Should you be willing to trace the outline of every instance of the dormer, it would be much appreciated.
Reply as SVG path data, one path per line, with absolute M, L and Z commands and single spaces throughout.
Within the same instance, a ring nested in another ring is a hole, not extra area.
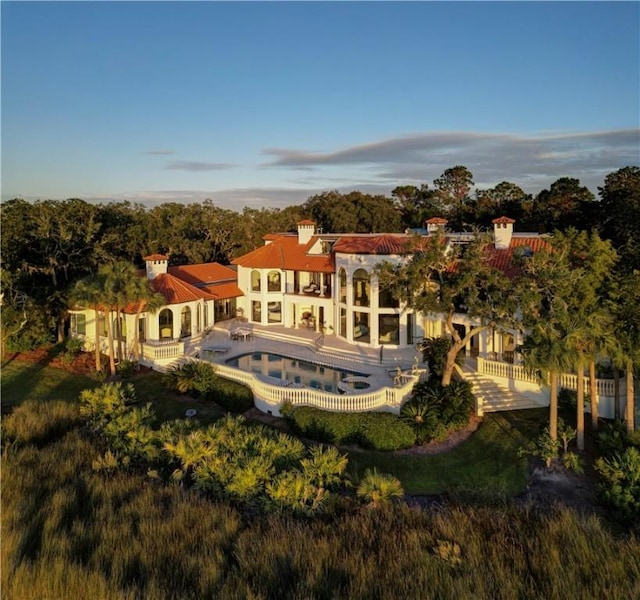
M 448 222 L 446 219 L 439 217 L 434 217 L 429 219 L 425 222 L 428 235 L 431 235 L 439 231 L 444 232 L 445 227 Z
M 516 220 L 503 216 L 492 221 L 494 227 L 494 245 L 496 249 L 501 250 L 509 248 L 513 234 L 513 226 Z
M 153 254 L 143 258 L 145 259 L 146 265 L 146 272 L 148 280 L 153 280 L 159 275 L 167 273 L 169 256 L 161 254 Z
M 307 244 L 315 234 L 315 222 L 308 220 L 302 220 L 297 223 L 298 239 L 298 244 Z

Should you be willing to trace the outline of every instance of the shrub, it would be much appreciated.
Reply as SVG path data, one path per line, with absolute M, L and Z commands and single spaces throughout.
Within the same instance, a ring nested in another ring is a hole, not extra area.
M 117 372 L 122 378 L 126 379 L 132 377 L 134 373 L 137 366 L 137 362 L 128 360 L 124 360 L 119 362 L 117 366 Z
M 337 443 L 358 444 L 365 448 L 383 451 L 387 451 L 410 447 L 415 443 L 415 436 L 411 425 L 392 414 L 388 413 L 369 412 L 361 413 L 336 413 L 309 407 L 299 407 L 290 411 L 290 420 L 294 428 L 302 435 L 322 442 Z
M 393 414 L 387 413 L 365 413 L 362 419 L 360 433 L 361 445 L 366 448 L 381 451 L 389 451 L 411 447 L 415 442 L 416 437 L 414 432 L 410 425 Z
M 443 386 L 439 380 L 432 378 L 428 381 L 419 383 L 415 386 L 411 399 L 403 407 L 401 411 L 401 418 L 411 426 L 418 442 L 445 438 L 450 432 L 468 424 L 469 418 L 474 400 L 470 383 L 463 381 L 453 380 L 449 386 Z
M 634 447 L 629 447 L 624 452 L 616 454 L 609 459 L 603 458 L 598 459 L 595 464 L 596 471 L 600 474 L 602 481 L 599 487 L 601 495 L 604 501 L 618 511 L 623 518 L 634 519 L 640 518 L 640 451 Z
M 202 361 L 191 360 L 165 374 L 163 378 L 165 383 L 169 388 L 182 393 L 189 393 L 194 396 L 213 401 L 225 409 L 235 413 L 241 413 L 245 412 L 254 406 L 252 393 L 249 388 L 239 383 L 227 380 L 216 375 L 214 367 L 210 364 Z

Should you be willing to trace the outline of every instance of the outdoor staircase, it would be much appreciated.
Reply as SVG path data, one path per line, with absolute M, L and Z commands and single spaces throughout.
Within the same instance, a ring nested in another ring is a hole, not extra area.
M 512 390 L 507 387 L 509 381 L 505 380 L 505 384 L 501 384 L 489 377 L 480 374 L 467 366 L 459 370 L 463 378 L 471 383 L 473 393 L 477 400 L 477 411 L 479 415 L 484 413 L 528 409 L 545 407 L 540 401 L 530 397 L 524 393 Z

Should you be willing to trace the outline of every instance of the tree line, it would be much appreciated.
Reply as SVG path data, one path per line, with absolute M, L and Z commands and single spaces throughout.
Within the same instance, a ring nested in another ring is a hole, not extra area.
M 562 177 L 534 197 L 512 183 L 503 182 L 492 188 L 473 192 L 473 175 L 465 166 L 453 166 L 430 184 L 400 185 L 389 196 L 329 191 L 312 196 L 303 204 L 281 208 L 244 209 L 239 212 L 218 207 L 210 200 L 192 204 L 167 203 L 151 208 L 125 201 L 94 205 L 80 199 L 27 201 L 17 198 L 0 205 L 1 246 L 2 340 L 11 349 L 25 349 L 43 342 L 57 329 L 59 338 L 63 337 L 63 327 L 74 283 L 105 264 L 123 261 L 142 267 L 142 256 L 158 252 L 169 254 L 173 265 L 214 261 L 228 265 L 232 259 L 260 246 L 265 233 L 295 231 L 296 221 L 312 218 L 321 230 L 327 232 L 399 232 L 423 226 L 426 219 L 433 216 L 444 216 L 452 229 L 488 226 L 492 219 L 505 214 L 517 220 L 515 229 L 541 231 L 564 230 L 571 226 L 583 230 L 595 229 L 613 244 L 620 256 L 619 267 L 630 273 L 640 265 L 640 168 L 629 166 L 607 175 L 598 199 L 575 178 Z

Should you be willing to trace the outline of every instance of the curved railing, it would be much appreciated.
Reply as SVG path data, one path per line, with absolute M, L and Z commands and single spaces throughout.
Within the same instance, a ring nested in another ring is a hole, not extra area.
M 383 411 L 399 414 L 401 406 L 410 397 L 414 384 L 426 377 L 426 371 L 420 371 L 411 376 L 407 376 L 405 382 L 397 387 L 383 387 L 376 390 L 359 393 L 339 394 L 303 387 L 295 387 L 276 380 L 272 382 L 265 381 L 261 375 L 246 372 L 224 365 L 217 364 L 215 367 L 216 373 L 222 377 L 244 384 L 251 388 L 257 407 L 264 412 L 268 412 L 279 416 L 281 407 L 285 403 L 289 403 L 295 406 L 312 406 L 326 411 L 344 412 Z

